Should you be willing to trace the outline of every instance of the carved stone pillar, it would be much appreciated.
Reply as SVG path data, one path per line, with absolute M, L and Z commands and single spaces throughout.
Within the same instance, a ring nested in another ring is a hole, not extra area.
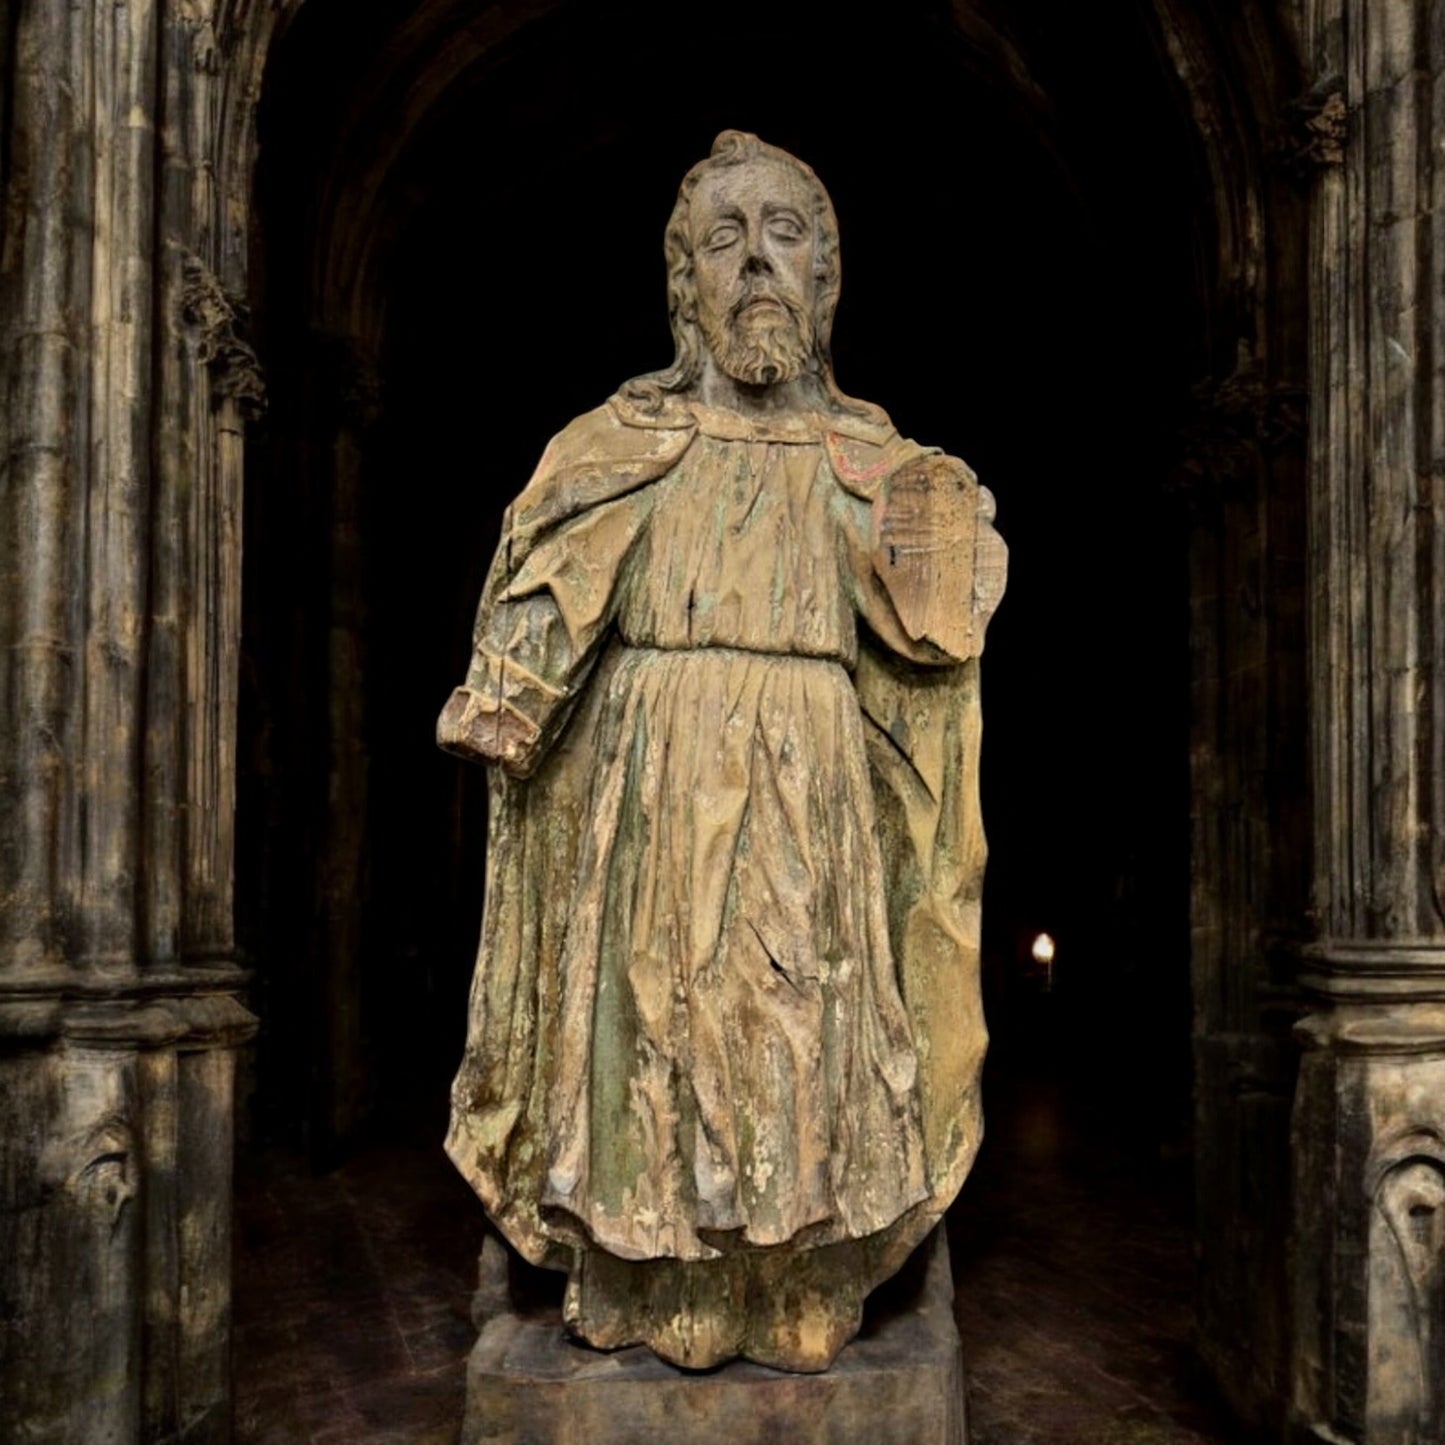
M 6 225 L 0 257 L 0 976 L 0 1259 L 0 1438 L 39 1442 L 222 1441 L 230 1434 L 229 1356 L 232 1091 L 235 1051 L 255 1023 L 237 997 L 244 979 L 233 958 L 231 900 L 241 403 L 255 385 L 212 385 L 216 367 L 236 373 L 237 349 L 205 258 L 216 251 L 212 155 L 218 98 L 210 0 L 76 0 L 11 7 L 0 52 Z
M 1445 241 L 1445 169 L 1438 143 L 1445 104 L 1445 36 L 1427 0 L 1326 0 L 1310 7 L 1319 133 L 1312 241 L 1311 646 L 1316 942 L 1306 949 L 1299 977 L 1312 1011 L 1296 1030 L 1305 1048 L 1294 1113 L 1294 1342 L 1292 1413 L 1300 1439 L 1365 1445 L 1420 1445 L 1445 1438 L 1445 1070 L 1445 831 L 1445 552 L 1441 484 L 1445 477 L 1445 298 L 1438 271 Z

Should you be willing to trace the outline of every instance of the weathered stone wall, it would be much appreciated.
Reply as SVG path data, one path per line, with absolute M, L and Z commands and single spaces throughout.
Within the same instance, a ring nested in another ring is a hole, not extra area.
M 1312 162 L 1302 156 L 1306 138 L 1296 104 L 1305 89 L 1291 7 L 1280 5 L 1158 7 L 1160 33 L 1201 135 L 1208 137 L 1200 217 L 1207 226 L 1210 373 L 1196 388 L 1194 413 L 1186 428 L 1179 484 L 1189 516 L 1191 856 L 1190 930 L 1194 1012 L 1196 1198 L 1199 1253 L 1199 1350 L 1210 1374 L 1239 1416 L 1267 1428 L 1280 1426 L 1289 1350 L 1288 1289 L 1284 1242 L 1289 1220 L 1288 1120 L 1298 1057 L 1288 1032 L 1300 1009 L 1294 985 L 1294 956 L 1307 929 L 1309 801 L 1303 743 L 1308 692 L 1305 639 L 1305 434 L 1308 399 L 1306 224 Z
M 1315 811 L 1313 918 L 1319 935 L 1302 959 L 1301 978 L 1311 1011 L 1298 1030 L 1305 1054 L 1294 1115 L 1294 1357 L 1291 1412 L 1302 1439 L 1419 1445 L 1445 1437 L 1445 1007 L 1445 696 L 1441 654 L 1445 542 L 1440 485 L 1445 473 L 1445 298 L 1439 270 L 1445 231 L 1440 139 L 1445 118 L 1445 36 L 1438 7 L 1427 0 L 1320 0 L 1309 7 L 1309 59 L 1338 119 L 1337 163 L 1320 177 L 1315 193 L 1311 263 L 1311 361 L 1316 401 L 1311 418 L 1311 741 Z
M 0 576 L 3 580 L 0 757 L 0 1254 L 12 1265 L 0 1273 L 0 1436 L 38 1441 L 224 1439 L 229 1431 L 231 1084 L 235 1046 L 250 1032 L 230 937 L 241 411 L 258 383 L 216 274 L 221 213 L 214 187 L 219 79 L 214 27 L 204 3 L 96 3 L 9 5 L 5 11 L 4 229 L 0 252 Z

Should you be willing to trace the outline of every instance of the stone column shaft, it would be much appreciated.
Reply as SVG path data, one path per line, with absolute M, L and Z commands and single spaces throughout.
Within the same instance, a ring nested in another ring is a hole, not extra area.
M 1311 659 L 1316 941 L 1305 950 L 1300 976 L 1312 1009 L 1297 1031 L 1305 1048 L 1294 1114 L 1294 1351 L 1292 1417 L 1301 1439 L 1376 1445 L 1422 1445 L 1445 1437 L 1442 1313 L 1445 1302 L 1445 923 L 1441 876 L 1445 799 L 1445 577 L 1442 517 L 1445 292 L 1440 285 L 1442 33 L 1428 0 L 1319 0 L 1309 8 L 1317 91 L 1341 123 L 1339 159 L 1316 179 L 1312 242 Z
M 46 1442 L 228 1439 L 232 1085 L 235 1051 L 255 1023 L 237 998 L 243 979 L 232 955 L 231 886 L 239 571 L 240 396 L 214 363 L 242 355 L 228 302 L 218 317 L 193 303 L 218 231 L 211 177 L 218 109 L 209 0 L 38 0 L 12 10 L 4 42 L 6 228 L 0 265 L 0 693 L 0 1256 L 24 1266 L 0 1272 L 0 1438 Z

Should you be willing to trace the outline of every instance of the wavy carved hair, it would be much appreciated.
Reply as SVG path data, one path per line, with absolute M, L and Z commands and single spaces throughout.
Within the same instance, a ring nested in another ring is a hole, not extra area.
M 714 170 L 760 159 L 773 160 L 793 168 L 804 180 L 813 198 L 814 272 L 814 350 L 806 368 L 820 379 L 828 396 L 838 408 L 856 412 L 864 407 L 841 393 L 833 379 L 830 340 L 840 289 L 839 231 L 831 199 L 813 170 L 788 152 L 765 143 L 751 133 L 728 129 L 718 135 L 707 158 L 693 166 L 685 176 L 665 231 L 664 248 L 668 279 L 669 319 L 675 346 L 675 357 L 670 367 L 634 378 L 622 387 L 629 400 L 646 411 L 659 411 L 666 396 L 693 390 L 700 377 L 706 343 L 698 319 L 690 220 L 691 200 L 701 180 Z

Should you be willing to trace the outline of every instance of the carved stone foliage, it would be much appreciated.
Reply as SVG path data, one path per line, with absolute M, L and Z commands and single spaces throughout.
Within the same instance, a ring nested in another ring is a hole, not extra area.
M 239 335 L 244 307 L 227 295 L 214 273 L 200 260 L 193 256 L 185 258 L 180 299 L 183 317 L 198 330 L 197 356 L 211 370 L 216 396 L 235 400 L 244 415 L 255 417 L 265 412 L 266 392 L 263 370 L 254 349 Z
M 1337 167 L 1343 164 L 1350 127 L 1350 117 L 1342 80 L 1332 76 L 1292 103 L 1286 114 L 1286 129 L 1280 148 L 1286 163 L 1300 179 L 1307 178 L 1321 169 Z

